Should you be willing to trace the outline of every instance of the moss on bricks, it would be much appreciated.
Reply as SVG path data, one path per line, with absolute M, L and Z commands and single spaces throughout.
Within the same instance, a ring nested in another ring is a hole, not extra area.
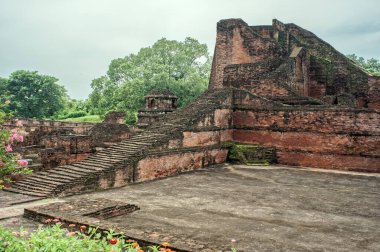
M 240 163 L 248 165 L 268 165 L 277 162 L 276 156 L 276 152 L 274 148 L 248 144 L 233 144 L 229 143 L 230 150 L 228 156 L 228 161 L 236 163 Z

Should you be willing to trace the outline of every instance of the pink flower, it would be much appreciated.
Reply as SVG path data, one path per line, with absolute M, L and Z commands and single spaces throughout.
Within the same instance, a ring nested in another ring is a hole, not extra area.
M 24 138 L 23 136 L 17 133 L 15 133 L 11 136 L 11 140 L 13 138 L 15 140 L 19 142 L 23 142 Z
M 235 239 L 231 239 L 231 243 L 236 243 L 236 240 Z
M 17 161 L 18 165 L 23 166 L 27 166 L 28 165 L 28 161 L 26 160 L 20 159 L 22 160 L 19 160 Z
M 8 152 L 12 152 L 13 150 L 11 146 L 11 145 L 8 144 L 5 149 L 7 153 Z

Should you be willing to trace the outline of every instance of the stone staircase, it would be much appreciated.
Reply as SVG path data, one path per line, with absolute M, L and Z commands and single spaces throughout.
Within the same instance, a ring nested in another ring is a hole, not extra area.
M 27 177 L 23 180 L 13 184 L 11 188 L 3 189 L 5 190 L 17 193 L 40 197 L 48 197 L 58 195 L 76 185 L 85 182 L 86 179 L 92 177 L 99 177 L 103 174 L 114 171 L 115 165 L 132 160 L 138 160 L 149 154 L 149 152 L 154 153 L 162 151 L 168 151 L 167 144 L 170 139 L 182 137 L 183 131 L 197 124 L 200 118 L 206 114 L 214 111 L 220 105 L 221 97 L 230 95 L 229 90 L 213 90 L 205 93 L 194 102 L 190 104 L 186 107 L 165 115 L 160 121 L 150 126 L 142 134 L 134 136 L 97 153 L 82 161 L 67 165 L 61 166 L 45 171 L 38 172 Z
M 195 101 L 184 108 L 178 109 L 161 117 L 159 122 L 151 125 L 147 128 L 148 131 L 160 133 L 168 133 L 172 134 L 177 132 L 182 134 L 183 130 L 187 129 L 199 121 L 200 118 L 207 113 L 221 107 L 221 100 L 232 94 L 230 89 L 216 89 L 214 90 L 206 92 L 202 95 Z
M 39 172 L 27 177 L 23 180 L 13 184 L 11 188 L 4 189 L 4 190 L 17 193 L 40 197 L 47 197 L 59 194 L 63 188 L 67 188 L 76 184 L 84 178 L 91 176 L 96 176 L 106 172 L 113 167 L 116 163 L 129 158 L 137 154 L 141 154 L 152 146 L 165 135 L 153 133 L 144 133 L 146 134 L 137 135 L 98 153 L 82 161 L 69 165 L 62 166 L 43 172 Z

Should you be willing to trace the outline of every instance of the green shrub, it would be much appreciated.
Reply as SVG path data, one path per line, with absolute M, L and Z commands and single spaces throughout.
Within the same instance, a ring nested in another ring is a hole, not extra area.
M 0 228 L 0 252 L 21 252 L 44 251 L 86 252 L 91 251 L 113 251 L 117 252 L 121 251 L 138 252 L 139 246 L 133 247 L 134 241 L 129 242 L 125 242 L 124 238 L 112 238 L 116 235 L 121 235 L 112 231 L 106 232 L 103 236 L 98 232 L 96 228 L 90 228 L 85 231 L 70 231 L 65 228 L 61 228 L 61 224 L 56 224 L 45 228 L 41 227 L 37 230 L 29 234 L 29 233 L 21 228 L 19 232 L 11 232 L 1 227 Z M 112 239 L 115 242 L 111 242 Z

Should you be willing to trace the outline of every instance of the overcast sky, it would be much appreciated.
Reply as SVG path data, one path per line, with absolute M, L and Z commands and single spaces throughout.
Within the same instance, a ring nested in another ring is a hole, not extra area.
M 210 52 L 213 52 L 217 20 L 229 18 L 241 18 L 251 25 L 271 24 L 271 19 L 276 18 L 286 23 L 294 23 L 311 31 L 332 45 L 344 54 L 355 53 L 366 58 L 372 57 L 380 59 L 380 0 L 205 0 L 33 0 L 0 0 L 0 77 L 8 77 L 14 70 L 36 70 L 43 74 L 51 75 L 59 78 L 61 84 L 65 86 L 71 98 L 85 99 L 91 91 L 90 85 L 91 80 L 105 74 L 111 60 L 137 52 L 140 48 L 149 46 L 162 37 L 169 39 L 182 40 L 188 35 L 208 45 Z

